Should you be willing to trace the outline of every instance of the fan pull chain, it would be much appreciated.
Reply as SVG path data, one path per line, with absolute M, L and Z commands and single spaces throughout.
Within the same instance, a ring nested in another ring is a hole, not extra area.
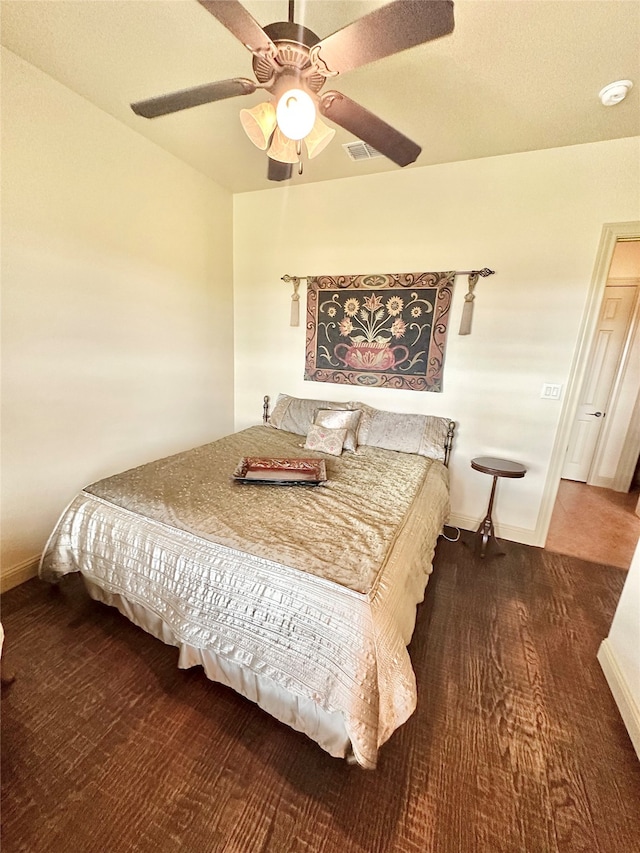
M 302 140 L 297 140 L 296 145 L 296 151 L 298 158 L 298 175 L 303 175 L 302 149 Z

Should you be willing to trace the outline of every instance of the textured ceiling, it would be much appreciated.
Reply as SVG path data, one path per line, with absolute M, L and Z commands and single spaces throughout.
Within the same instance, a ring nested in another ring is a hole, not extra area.
M 331 85 L 399 129 L 422 146 L 422 154 L 408 170 L 425 165 L 640 135 L 640 0 L 456 0 L 454 34 L 339 76 Z M 237 119 L 239 110 L 265 99 L 260 92 L 151 120 L 138 117 L 129 108 L 130 102 L 229 77 L 253 77 L 249 52 L 195 0 L 1 0 L 3 45 L 119 120 L 234 192 L 284 187 L 266 180 L 266 155 L 249 143 Z M 400 169 L 385 158 L 352 163 L 341 146 L 354 138 L 340 128 L 332 144 L 291 181 L 304 183 Z M 295 18 L 322 38 L 384 3 L 380 0 L 297 0 Z M 244 5 L 261 25 L 287 19 L 288 0 L 246 0 Z M 602 107 L 597 94 L 604 85 L 623 78 L 635 83 L 626 101 L 613 107 Z

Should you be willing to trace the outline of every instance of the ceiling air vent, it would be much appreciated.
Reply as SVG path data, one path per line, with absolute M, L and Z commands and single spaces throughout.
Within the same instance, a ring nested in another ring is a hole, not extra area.
M 351 160 L 356 161 L 368 160 L 384 156 L 370 145 L 362 141 L 357 141 L 351 143 L 343 144 L 343 147 Z

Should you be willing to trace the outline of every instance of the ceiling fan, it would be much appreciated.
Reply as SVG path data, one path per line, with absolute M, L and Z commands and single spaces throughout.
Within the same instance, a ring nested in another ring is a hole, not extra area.
M 322 40 L 308 28 L 294 22 L 294 1 L 289 0 L 289 20 L 261 27 L 238 0 L 197 0 L 201 5 L 233 34 L 252 53 L 255 81 L 245 78 L 234 78 L 194 87 L 131 104 L 133 111 L 142 117 L 153 118 L 211 102 L 249 94 L 263 88 L 272 98 L 267 102 L 241 112 L 241 121 L 248 136 L 260 148 L 268 151 L 268 179 L 278 181 L 290 179 L 295 162 L 302 171 L 301 153 L 303 139 L 310 159 L 324 149 L 335 133 L 320 120 L 318 113 L 351 133 L 400 166 L 415 162 L 422 148 L 362 106 L 337 91 L 320 92 L 329 78 L 451 33 L 454 27 L 452 0 L 395 0 L 373 11 Z

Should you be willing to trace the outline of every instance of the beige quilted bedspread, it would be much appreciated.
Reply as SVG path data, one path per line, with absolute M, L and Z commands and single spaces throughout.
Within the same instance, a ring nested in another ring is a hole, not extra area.
M 324 710 L 341 712 L 357 759 L 364 767 L 375 767 L 377 749 L 413 711 L 416 699 L 415 682 L 406 647 L 413 629 L 416 603 L 421 600 L 431 566 L 434 545 L 448 514 L 448 472 L 442 464 L 420 456 L 372 448 L 334 458 L 304 450 L 302 437 L 268 427 L 254 427 L 216 442 L 122 473 L 89 486 L 75 498 L 53 533 L 42 560 L 41 576 L 49 580 L 78 569 L 101 587 L 142 604 L 163 619 L 179 642 L 206 648 L 269 678 L 293 694 L 313 700 Z M 241 456 L 322 457 L 327 463 L 328 483 L 316 487 L 237 484 L 231 476 Z
M 443 468 L 426 457 L 367 448 L 337 458 L 303 449 L 304 437 L 258 425 L 219 441 L 128 471 L 89 486 L 85 491 L 132 511 L 227 546 L 318 575 L 360 592 L 369 592 L 426 475 L 434 463 L 441 473 Z M 325 458 L 329 482 L 319 487 L 244 485 L 232 481 L 232 474 L 241 456 L 296 457 Z

